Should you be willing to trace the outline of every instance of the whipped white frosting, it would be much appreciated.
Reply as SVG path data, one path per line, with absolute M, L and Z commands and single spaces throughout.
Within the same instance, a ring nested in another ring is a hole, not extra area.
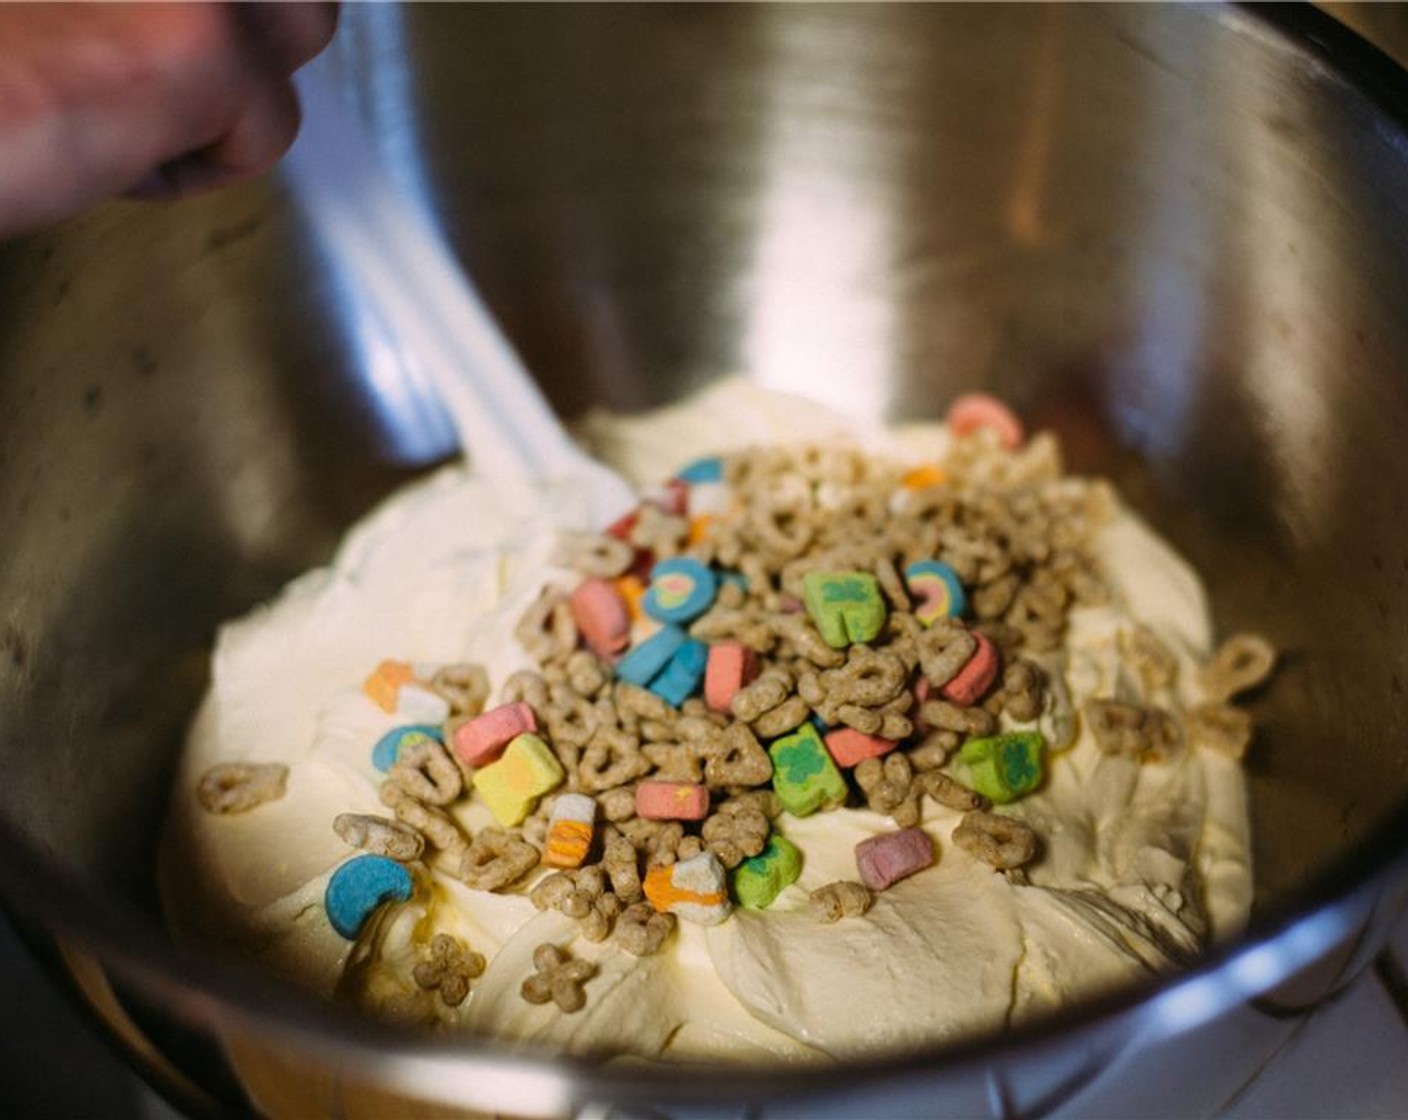
M 867 915 L 824 926 L 805 903 L 808 890 L 855 876 L 854 845 L 895 824 L 863 808 L 778 819 L 776 825 L 806 856 L 801 878 L 766 911 L 737 910 L 727 922 L 707 929 L 684 922 L 663 953 L 643 958 L 575 936 L 575 924 L 553 911 L 539 913 L 524 893 L 490 894 L 426 869 L 410 902 L 384 907 L 352 944 L 333 931 L 322 909 L 327 879 L 353 853 L 330 827 L 339 812 L 383 813 L 370 748 L 383 733 L 408 721 L 380 710 L 356 687 L 379 660 L 484 663 L 496 688 L 511 671 L 531 665 L 511 631 L 546 579 L 567 578 L 548 561 L 557 530 L 595 528 L 616 518 L 608 487 L 588 477 L 512 487 L 452 466 L 398 494 L 353 529 L 331 565 L 294 581 L 274 602 L 223 628 L 216 643 L 212 686 L 189 738 L 173 797 L 162 853 L 162 889 L 171 925 L 181 937 L 229 946 L 295 983 L 399 1016 L 435 1015 L 448 1024 L 576 1049 L 639 1055 L 807 1058 L 940 1040 L 1016 1022 L 1180 963 L 1245 923 L 1250 903 L 1249 835 L 1243 781 L 1238 763 L 1203 750 L 1152 765 L 1102 754 L 1084 729 L 1070 749 L 1051 755 L 1043 789 L 1004 810 L 1029 822 L 1044 839 L 1044 855 L 1023 884 L 997 874 L 950 841 L 961 815 L 927 800 L 923 823 L 940 853 L 935 866 L 882 892 Z M 1092 695 L 1182 708 L 1198 702 L 1196 664 L 1209 653 L 1210 629 L 1202 586 L 1190 567 L 1133 515 L 1120 509 L 1097 540 L 1097 553 L 1114 592 L 1109 605 L 1074 609 L 1064 652 L 1041 659 L 1049 676 L 1066 685 L 1073 708 Z M 938 457 L 947 440 L 939 426 L 867 431 L 811 402 L 770 394 L 735 379 L 680 405 L 643 417 L 589 416 L 581 432 L 590 449 L 642 488 L 658 482 L 690 458 L 759 444 L 836 439 L 911 460 Z M 286 796 L 249 813 L 215 817 L 200 810 L 192 789 L 209 766 L 228 761 L 283 761 L 291 768 Z M 454 933 L 490 961 L 465 1005 L 450 1012 L 418 989 L 409 975 L 428 931 Z M 537 944 L 570 941 L 572 954 L 598 962 L 585 1009 L 571 1016 L 523 1001 L 518 992 Z M 1119 640 L 1138 622 L 1152 630 L 1177 655 L 1181 669 L 1172 695 L 1147 695 Z M 472 798 L 454 809 L 471 832 L 493 821 Z

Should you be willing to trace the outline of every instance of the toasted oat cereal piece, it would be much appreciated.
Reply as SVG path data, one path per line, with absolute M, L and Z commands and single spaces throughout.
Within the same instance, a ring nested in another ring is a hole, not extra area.
M 393 810 L 398 820 L 423 836 L 431 847 L 448 855 L 456 864 L 470 842 L 457 823 L 447 812 L 420 802 L 395 783 L 388 781 L 382 784 L 379 791 L 381 801 Z
M 500 691 L 501 702 L 505 705 L 521 702 L 525 703 L 535 712 L 543 710 L 549 701 L 547 684 L 541 674 L 533 670 L 524 669 L 515 671 L 505 681 Z
M 590 793 L 604 793 L 642 777 L 650 771 L 652 765 L 643 752 L 638 739 L 626 732 L 602 728 L 597 730 L 581 757 L 576 776 L 581 790 Z
M 290 769 L 284 764 L 229 763 L 217 765 L 207 770 L 198 783 L 196 793 L 200 804 L 208 813 L 219 814 L 243 813 L 260 805 L 283 798 Z
M 915 773 L 925 773 L 934 770 L 944 765 L 961 740 L 958 733 L 942 730 L 928 732 L 917 746 L 905 751 Z
M 792 686 L 792 677 L 784 670 L 772 668 L 756 677 L 751 683 L 735 692 L 730 704 L 730 711 L 738 719 L 751 724 L 765 713 L 784 702 Z
M 765 812 L 750 799 L 734 798 L 726 802 L 704 822 L 701 832 L 707 848 L 717 856 L 726 869 L 732 870 L 746 859 L 759 855 L 763 851 L 771 831 L 771 824 Z
M 334 930 L 346 940 L 354 940 L 371 914 L 388 901 L 405 901 L 411 897 L 414 887 L 412 877 L 402 864 L 384 856 L 364 854 L 356 856 L 339 866 L 329 879 L 324 896 L 324 909 Z
M 1147 626 L 1141 624 L 1120 632 L 1119 642 L 1122 653 L 1134 667 L 1140 678 L 1146 692 L 1154 692 L 1171 687 L 1177 675 L 1178 663 L 1174 654 L 1162 640 Z
M 485 828 L 480 830 L 463 855 L 457 877 L 474 889 L 489 891 L 499 891 L 516 883 L 536 867 L 539 861 L 539 854 L 532 844 L 504 830 L 493 828 Z
M 860 761 L 855 768 L 854 775 L 867 800 L 868 807 L 878 813 L 888 814 L 903 827 L 911 827 L 919 823 L 921 790 L 915 785 L 912 767 L 907 756 L 902 753 L 892 753 L 883 758 L 872 757 Z
M 774 640 L 780 640 L 799 656 L 819 668 L 834 668 L 845 663 L 846 653 L 843 649 L 834 648 L 827 643 L 807 615 L 800 613 L 783 613 L 772 616 L 766 627 Z M 773 640 L 761 648 L 764 653 L 773 648 Z
M 398 759 L 402 745 L 418 737 L 424 737 L 443 743 L 443 732 L 440 726 L 429 724 L 411 724 L 397 727 L 383 735 L 373 747 L 371 758 L 374 768 L 383 773 L 388 772 Z
M 634 845 L 626 836 L 616 829 L 609 829 L 606 834 L 601 865 L 603 873 L 608 876 L 612 889 L 621 900 L 628 904 L 638 900 L 642 895 L 642 885 L 639 866 L 639 855 Z
M 1181 745 L 1182 735 L 1179 727 L 1170 714 L 1161 708 L 1129 704 L 1108 700 L 1088 700 L 1083 708 L 1084 716 L 1099 749 L 1105 754 L 1125 756 L 1139 760 L 1158 761 L 1169 755 Z
M 498 706 L 456 726 L 450 737 L 450 744 L 458 757 L 468 767 L 479 767 L 495 761 L 514 738 L 525 733 L 536 733 L 539 727 L 533 708 L 527 703 L 520 701 Z
M 639 817 L 650 820 L 690 821 L 703 819 L 708 814 L 709 802 L 709 791 L 703 784 L 652 780 L 645 780 L 637 787 L 635 798 L 636 813 Z
M 742 723 L 732 723 L 715 739 L 707 740 L 701 747 L 706 759 L 704 775 L 707 784 L 714 787 L 757 786 L 767 782 L 773 775 L 773 761 L 750 729 Z
M 658 780 L 673 782 L 698 783 L 703 780 L 704 759 L 695 745 L 688 743 L 671 744 L 663 743 L 650 743 L 642 746 L 641 751 L 654 767 L 652 777 Z
M 579 635 L 569 607 L 567 597 L 560 589 L 549 586 L 544 589 L 522 617 L 515 629 L 515 636 L 524 650 L 540 663 L 545 664 L 560 656 L 564 656 L 576 648 Z
M 1223 704 L 1238 694 L 1251 689 L 1264 682 L 1274 669 L 1276 660 L 1275 648 L 1266 639 L 1254 634 L 1237 634 L 1230 637 L 1219 646 L 1203 671 L 1203 684 L 1210 701 Z
M 669 513 L 650 503 L 644 503 L 639 509 L 635 522 L 630 528 L 628 536 L 630 543 L 653 554 L 658 558 L 668 558 L 679 553 L 689 534 L 689 525 L 687 519 L 676 514 Z
M 438 992 L 444 1004 L 452 1008 L 462 1003 L 469 993 L 471 981 L 482 975 L 486 965 L 483 955 L 471 951 L 463 941 L 445 933 L 438 933 L 426 948 L 424 957 L 413 967 L 412 976 L 419 988 Z
M 587 577 L 608 578 L 620 576 L 630 568 L 634 560 L 634 551 L 628 543 L 610 535 L 564 529 L 559 534 L 550 558 L 552 563 L 571 569 Z
M 351 846 L 407 863 L 420 858 L 424 848 L 424 837 L 413 829 L 395 821 L 375 815 L 344 813 L 333 819 L 333 830 Z
M 923 675 L 936 688 L 943 688 L 973 659 L 978 647 L 976 638 L 959 620 L 938 617 L 928 629 L 912 635 L 917 647 Z
M 857 869 L 862 882 L 873 891 L 885 890 L 896 882 L 932 865 L 936 859 L 936 847 L 931 837 L 920 828 L 911 827 L 877 835 L 857 844 L 855 850 Z
M 597 966 L 592 962 L 571 959 L 561 948 L 549 943 L 538 945 L 533 957 L 535 973 L 524 980 L 521 989 L 522 998 L 528 1002 L 539 1005 L 554 1002 L 562 1012 L 572 1014 L 586 1005 L 585 982 L 596 974 Z
M 463 779 L 458 767 L 438 741 L 423 736 L 403 743 L 396 761 L 388 772 L 388 779 L 418 800 L 430 805 L 441 806 L 449 804 L 458 798 L 463 791 Z
M 1253 726 L 1250 713 L 1227 704 L 1206 704 L 1193 709 L 1187 714 L 1186 731 L 1189 745 L 1195 748 L 1206 748 L 1238 760 L 1243 758 L 1252 739 Z
M 657 912 L 648 902 L 637 902 L 625 908 L 616 922 L 615 939 L 622 947 L 635 956 L 652 955 L 660 950 L 677 925 L 677 919 L 673 914 Z
M 804 699 L 797 695 L 791 695 L 783 702 L 760 715 L 752 724 L 753 729 L 759 737 L 766 739 L 777 738 L 795 729 L 808 719 L 811 714 L 810 708 Z
M 916 775 L 915 782 L 921 791 L 946 807 L 965 812 L 985 808 L 989 802 L 983 795 L 959 782 L 949 775 L 938 770 L 929 770 Z
M 811 892 L 808 899 L 822 921 L 829 924 L 837 921 L 844 917 L 854 917 L 863 915 L 871 908 L 874 896 L 869 888 L 858 882 L 842 880 L 827 884 Z
M 435 672 L 430 682 L 432 690 L 441 696 L 450 706 L 452 716 L 476 716 L 482 711 L 490 693 L 490 685 L 487 671 L 482 665 L 465 663 L 445 666 Z
M 1006 816 L 982 811 L 975 811 L 966 813 L 952 834 L 954 844 L 1000 871 L 1010 870 L 1024 866 L 1036 857 L 1038 850 L 1038 840 L 1035 832 L 1025 823 Z

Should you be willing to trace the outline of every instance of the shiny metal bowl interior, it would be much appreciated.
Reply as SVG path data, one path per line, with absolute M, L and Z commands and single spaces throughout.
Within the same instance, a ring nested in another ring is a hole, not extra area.
M 735 370 L 869 416 L 936 417 L 955 390 L 985 385 L 1063 437 L 1075 468 L 1108 473 L 1206 575 L 1220 628 L 1262 630 L 1287 652 L 1282 673 L 1254 704 L 1261 731 L 1248 765 L 1256 820 L 1257 931 L 1271 930 L 1391 866 L 1405 849 L 1408 584 L 1408 144 L 1402 74 L 1314 17 L 1215 7 L 351 7 L 335 60 L 407 192 L 441 224 L 558 409 L 647 408 Z M 154 841 L 175 753 L 203 686 L 212 630 L 323 559 L 356 515 L 449 450 L 432 405 L 323 258 L 278 180 L 167 209 L 116 204 L 0 251 L 0 751 L 0 872 L 11 905 L 42 925 L 57 920 L 198 1003 L 208 963 L 177 956 L 161 935 L 152 882 Z

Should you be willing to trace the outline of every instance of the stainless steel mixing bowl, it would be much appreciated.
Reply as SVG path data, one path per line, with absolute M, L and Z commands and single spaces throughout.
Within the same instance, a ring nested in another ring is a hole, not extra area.
M 272 1044 L 293 1076 L 252 1088 L 262 1108 L 293 1082 L 312 1095 L 296 1108 L 349 1114 L 386 1094 L 542 1115 L 610 1104 L 626 1113 L 813 1115 L 1204 1113 L 1224 1102 L 1308 1007 L 1371 960 L 1404 891 L 1408 781 L 1408 78 L 1315 11 L 1228 7 L 784 7 L 350 7 L 334 60 L 406 190 L 440 222 L 560 411 L 663 403 L 732 369 L 869 416 L 935 417 L 956 389 L 986 385 L 1065 438 L 1076 468 L 1110 473 L 1206 575 L 1220 625 L 1264 631 L 1286 651 L 1284 671 L 1255 704 L 1263 732 L 1248 762 L 1256 836 L 1256 917 L 1250 934 L 1188 975 L 1118 997 L 1026 1034 L 807 1074 L 604 1068 L 475 1041 L 410 1039 L 301 998 L 231 962 L 173 948 L 153 902 L 153 850 L 176 751 L 203 686 L 213 628 L 324 559 L 354 517 L 449 448 L 432 402 L 322 255 L 278 180 L 167 209 L 116 204 L 0 251 L 0 885 L 31 937 L 156 1078 L 193 1107 L 243 1102 L 222 1061 Z

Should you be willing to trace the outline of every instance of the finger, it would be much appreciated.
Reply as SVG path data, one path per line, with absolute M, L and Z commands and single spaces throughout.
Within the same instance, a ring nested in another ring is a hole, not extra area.
M 242 23 L 253 41 L 280 74 L 289 75 L 321 52 L 331 39 L 337 27 L 339 4 L 329 2 L 272 3 L 239 3 L 237 10 Z
M 251 81 L 223 135 L 214 143 L 168 161 L 127 193 L 130 198 L 170 198 L 193 194 L 245 181 L 270 170 L 293 143 L 300 120 L 300 109 L 291 81 L 261 77 Z

